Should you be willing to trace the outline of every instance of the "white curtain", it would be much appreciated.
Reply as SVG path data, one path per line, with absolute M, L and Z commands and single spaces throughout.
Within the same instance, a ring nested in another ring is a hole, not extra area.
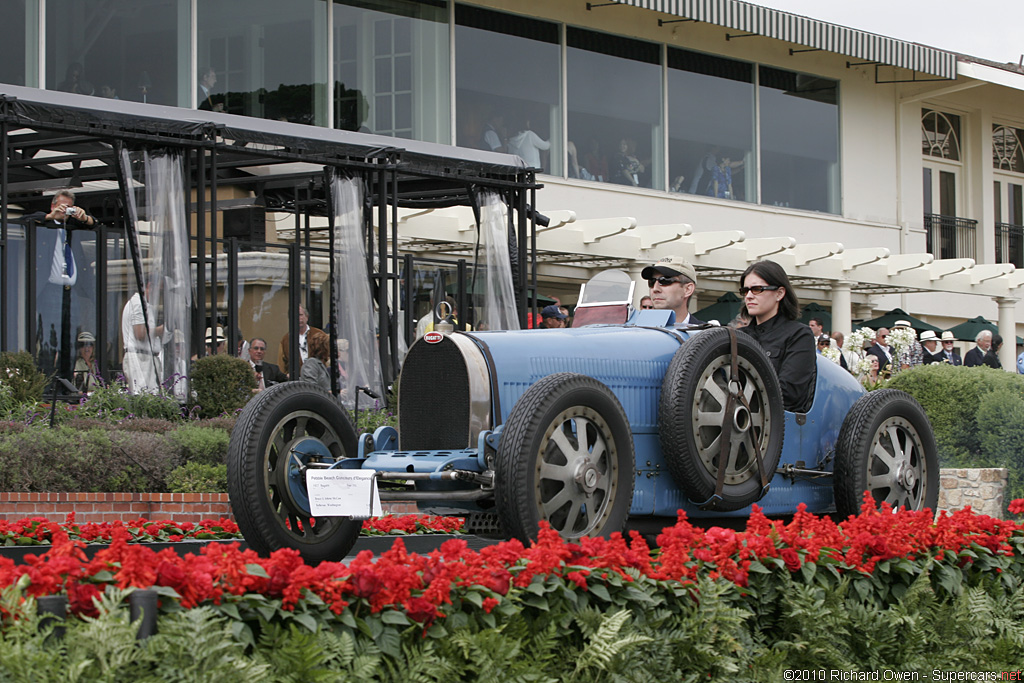
M 480 304 L 476 317 L 477 329 L 506 330 L 519 329 L 519 325 L 509 255 L 507 208 L 496 193 L 483 193 L 481 197 L 480 216 L 481 245 L 485 253 L 485 269 L 477 271 L 475 291 L 481 293 Z

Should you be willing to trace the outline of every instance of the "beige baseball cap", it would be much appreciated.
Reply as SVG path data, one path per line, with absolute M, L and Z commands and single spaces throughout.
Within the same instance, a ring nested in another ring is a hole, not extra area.
M 660 259 L 652 265 L 645 267 L 641 273 L 641 277 L 646 280 L 652 279 L 660 275 L 671 276 L 682 275 L 688 278 L 692 281 L 696 282 L 696 272 L 694 268 L 687 260 L 680 256 L 673 255 L 664 257 Z

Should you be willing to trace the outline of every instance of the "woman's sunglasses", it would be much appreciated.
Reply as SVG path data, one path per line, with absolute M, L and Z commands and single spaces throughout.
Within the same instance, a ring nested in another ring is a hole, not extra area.
M 746 296 L 747 292 L 751 292 L 758 295 L 766 291 L 774 291 L 780 289 L 780 286 L 776 286 L 768 285 L 764 286 L 760 285 L 748 286 L 741 287 L 739 291 L 742 296 Z

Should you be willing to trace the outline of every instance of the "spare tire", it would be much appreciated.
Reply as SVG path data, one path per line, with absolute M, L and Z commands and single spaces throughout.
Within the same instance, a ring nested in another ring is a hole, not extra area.
M 768 489 L 762 485 L 761 470 L 771 479 L 780 460 L 784 433 L 784 412 L 778 379 L 763 348 L 747 334 L 723 328 L 713 328 L 695 334 L 677 350 L 664 377 L 659 406 L 659 431 L 661 447 L 669 469 L 677 484 L 694 503 L 706 509 L 725 511 L 740 509 L 760 499 Z M 739 390 L 748 405 L 736 400 L 729 415 L 725 415 L 731 369 L 730 332 L 736 335 Z M 721 438 L 726 420 L 732 421 L 723 490 L 715 497 L 721 453 Z M 755 455 L 759 444 L 761 449 L 761 468 Z
M 877 505 L 887 501 L 895 510 L 902 506 L 912 510 L 935 509 L 938 501 L 939 476 L 937 450 L 932 428 L 924 410 L 911 395 L 897 390 L 885 389 L 871 392 L 858 399 L 844 419 L 836 444 L 836 460 L 833 486 L 837 511 L 843 517 L 858 514 L 865 491 L 870 492 Z

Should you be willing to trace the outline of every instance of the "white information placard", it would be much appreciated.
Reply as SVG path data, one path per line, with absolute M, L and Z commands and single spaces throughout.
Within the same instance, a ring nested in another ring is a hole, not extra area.
M 315 517 L 345 516 L 362 519 L 383 514 L 375 477 L 375 471 L 369 470 L 338 469 L 322 470 L 308 469 L 306 473 L 307 492 L 309 497 L 311 514 Z

